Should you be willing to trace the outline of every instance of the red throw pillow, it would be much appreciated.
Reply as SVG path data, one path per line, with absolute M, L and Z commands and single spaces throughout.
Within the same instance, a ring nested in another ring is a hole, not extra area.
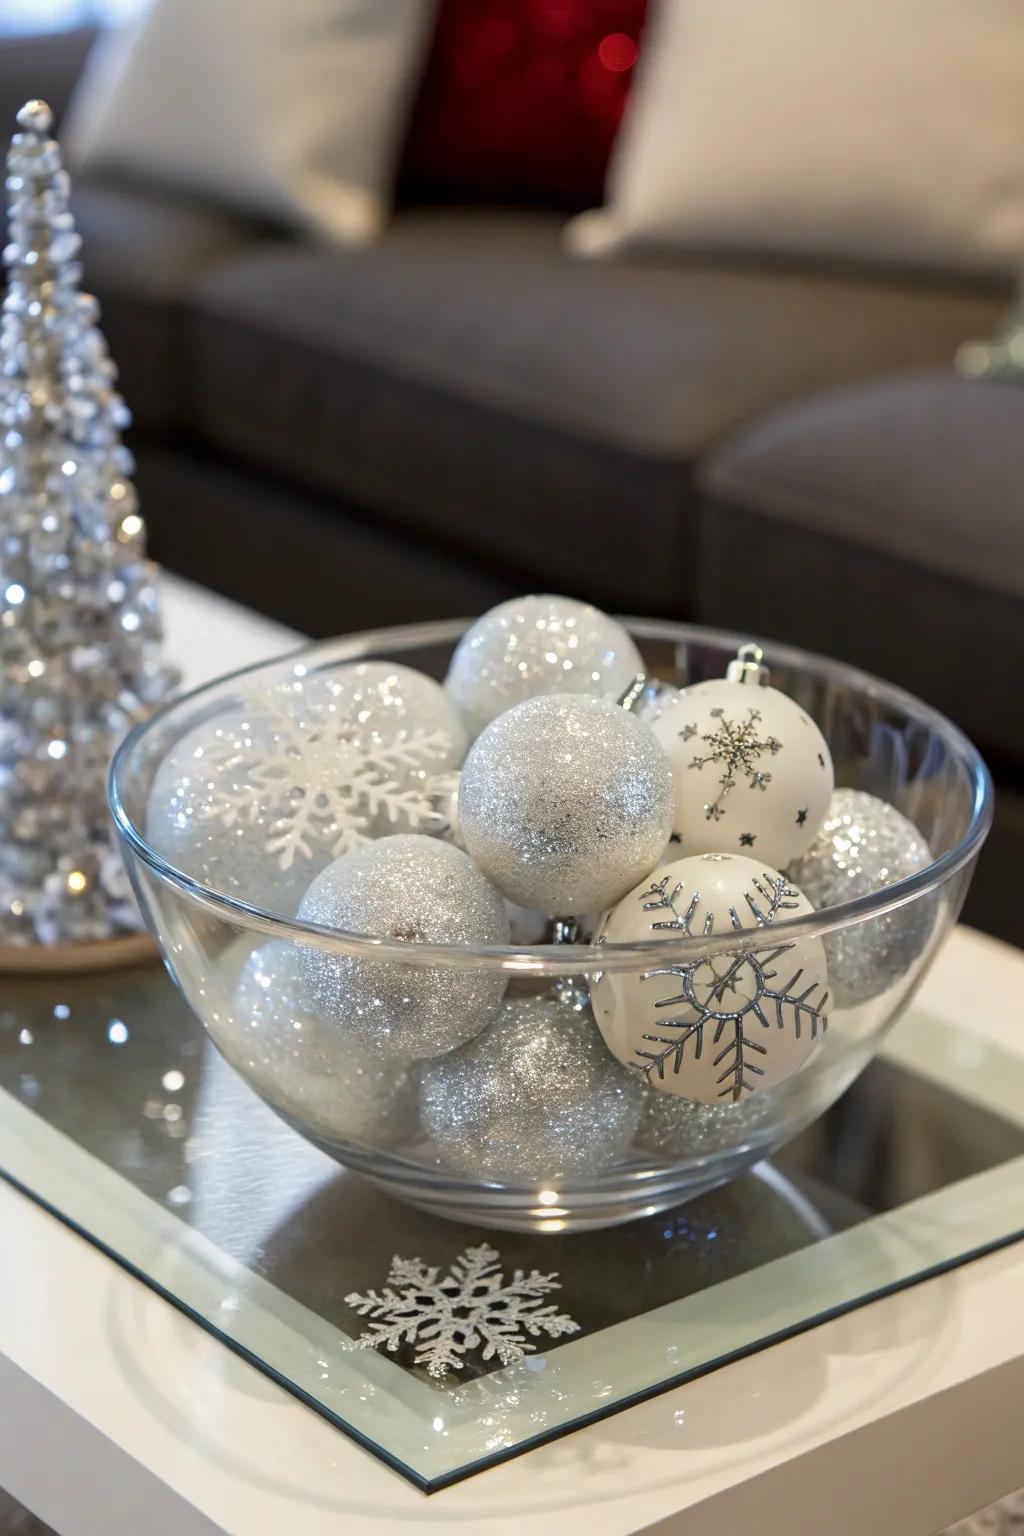
M 463 199 L 542 201 L 581 207 L 600 203 L 610 153 L 633 77 L 647 0 L 441 0 L 430 56 L 409 131 L 400 180 L 406 194 Z

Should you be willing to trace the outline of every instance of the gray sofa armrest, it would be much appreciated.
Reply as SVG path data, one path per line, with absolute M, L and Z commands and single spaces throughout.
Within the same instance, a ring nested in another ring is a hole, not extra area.
M 0 142 L 4 143 L 15 130 L 15 115 L 25 101 L 33 97 L 41 97 L 51 105 L 58 123 L 68 103 L 96 34 L 93 29 L 85 28 L 37 36 L 0 39 Z

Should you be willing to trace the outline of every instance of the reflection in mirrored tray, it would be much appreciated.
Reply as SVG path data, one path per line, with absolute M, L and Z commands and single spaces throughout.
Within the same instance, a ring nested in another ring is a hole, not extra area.
M 878 1059 L 833 1109 L 772 1162 L 676 1210 L 609 1230 L 573 1235 L 490 1234 L 401 1206 L 312 1147 L 275 1117 L 221 1059 L 160 970 L 110 976 L 7 982 L 0 1022 L 0 1170 L 421 1486 L 430 1489 L 919 1277 L 1010 1240 L 1024 1230 L 1024 1125 L 1006 1107 L 1024 1103 L 1024 1064 L 928 1018 L 910 1017 L 900 1027 L 898 1057 Z M 470 1354 L 462 1371 L 433 1381 L 407 1348 L 386 1357 L 350 1348 L 364 1325 L 344 1298 L 382 1286 L 395 1253 L 446 1269 L 467 1246 L 484 1242 L 500 1248 L 502 1268 L 558 1272 L 558 1303 L 579 1325 L 579 1333 L 538 1347 L 521 1365 L 496 1369 Z

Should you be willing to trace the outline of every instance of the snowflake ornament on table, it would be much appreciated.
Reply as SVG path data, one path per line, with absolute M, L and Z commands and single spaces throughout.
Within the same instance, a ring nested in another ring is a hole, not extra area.
M 828 985 L 824 949 L 819 939 L 803 939 L 792 942 L 758 944 L 635 972 L 608 972 L 594 979 L 592 1005 L 607 1044 L 617 1058 L 643 1076 L 649 1087 L 706 1103 L 736 1103 L 783 1080 L 801 1067 L 827 1028 Z M 803 915 L 813 910 L 803 894 L 782 875 L 741 856 L 711 854 L 679 861 L 663 870 L 657 880 L 637 888 L 604 919 L 599 939 L 605 942 L 634 942 L 674 932 L 685 938 L 712 937 L 720 928 L 748 934 L 786 917 Z
M 370 1330 L 351 1343 L 352 1348 L 382 1348 L 395 1354 L 404 1343 L 415 1347 L 414 1364 L 425 1366 L 430 1377 L 442 1380 L 449 1372 L 463 1370 L 465 1354 L 480 1347 L 483 1361 L 497 1360 L 504 1366 L 515 1364 L 536 1347 L 525 1336 L 559 1338 L 579 1331 L 579 1325 L 542 1298 L 561 1287 L 555 1276 L 517 1270 L 507 1282 L 500 1270 L 500 1254 L 485 1244 L 464 1250 L 443 1280 L 439 1266 L 426 1266 L 419 1258 L 407 1260 L 394 1256 L 384 1290 L 350 1294 L 344 1299 L 359 1315 L 373 1319 Z

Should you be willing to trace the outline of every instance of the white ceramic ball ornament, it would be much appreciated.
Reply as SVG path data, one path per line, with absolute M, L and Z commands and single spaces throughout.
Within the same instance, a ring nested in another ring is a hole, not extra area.
M 409 961 L 330 953 L 309 945 L 299 946 L 299 974 L 307 1007 L 319 1017 L 338 1021 L 358 1048 L 378 1057 L 407 1062 L 445 1053 L 473 1037 L 489 1023 L 503 998 L 507 979 L 498 971 L 415 962 L 416 943 L 479 946 L 506 946 L 511 933 L 503 899 L 462 850 L 435 838 L 408 833 L 381 839 L 326 867 L 309 888 L 299 905 L 299 920 L 409 945 Z
M 528 698 L 551 693 L 594 696 L 617 700 L 644 668 L 640 653 L 623 626 L 592 606 L 562 596 L 536 595 L 511 600 L 485 613 L 466 632 L 455 651 L 446 681 L 447 690 L 473 738 L 504 711 Z
M 788 872 L 819 910 L 850 901 L 886 888 L 926 867 L 933 859 L 929 845 L 917 828 L 892 805 L 866 792 L 842 788 L 835 791 L 816 840 Z M 842 928 L 824 939 L 832 985 L 838 1007 L 849 1007 L 864 1003 L 903 979 L 921 955 L 934 928 L 940 895 L 933 895 L 910 902 L 890 913 Z
M 489 1029 L 458 1050 L 425 1065 L 421 1072 L 420 1114 L 424 1128 L 446 1165 L 471 1177 L 513 1183 L 561 1178 L 590 1178 L 627 1156 L 646 1098 L 641 1085 L 610 1056 L 588 1011 L 574 1011 L 547 997 L 515 997 L 507 1000 Z
M 243 966 L 234 995 L 230 1019 L 218 1025 L 217 1045 L 235 1068 L 282 1113 L 300 1119 L 305 1127 L 324 1137 L 374 1147 L 390 1147 L 413 1138 L 417 1124 L 415 1071 L 356 1047 L 341 1020 L 320 1018 L 312 1011 L 298 967 L 298 947 L 286 941 L 269 941 L 251 954 Z
M 810 846 L 825 815 L 835 782 L 829 748 L 815 722 L 789 696 L 765 684 L 766 670 L 742 652 L 725 677 L 687 687 L 653 722 L 652 729 L 671 760 L 676 786 L 674 829 L 684 855 L 728 851 L 744 854 L 771 867 L 785 868 Z M 756 647 L 748 647 L 753 658 L 760 654 Z
M 568 916 L 603 910 L 630 889 L 656 862 L 669 838 L 674 806 L 673 776 L 665 753 L 648 727 L 610 701 L 553 694 L 524 701 L 493 721 L 471 747 L 462 771 L 458 807 L 460 836 L 469 855 L 511 902 L 554 915 Z
M 658 869 L 605 915 L 597 942 L 615 944 L 663 939 L 736 934 L 736 949 L 689 961 L 602 972 L 591 985 L 591 1000 L 596 1019 L 611 1053 L 645 1080 L 650 1088 L 709 1104 L 738 1104 L 801 1070 L 827 1029 L 828 979 L 824 946 L 815 938 L 779 944 L 772 939 L 771 924 L 814 911 L 806 897 L 782 875 L 758 861 L 730 854 L 707 854 L 684 859 Z

